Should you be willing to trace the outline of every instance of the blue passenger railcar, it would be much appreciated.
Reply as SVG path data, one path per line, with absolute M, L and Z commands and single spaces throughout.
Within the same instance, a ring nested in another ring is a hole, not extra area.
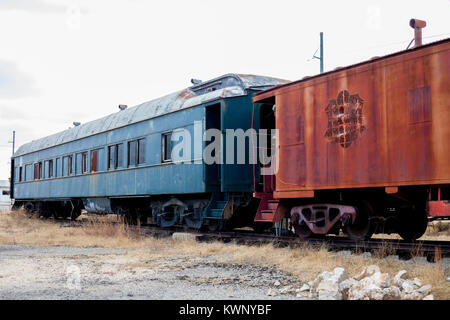
M 21 146 L 12 158 L 12 195 L 15 199 L 15 208 L 23 206 L 28 210 L 46 217 L 51 215 L 76 218 L 83 208 L 89 212 L 126 214 L 130 218 L 150 219 L 162 227 L 184 223 L 197 229 L 204 225 L 214 228 L 226 220 L 242 224 L 253 220 L 254 210 L 244 210 L 251 202 L 253 187 L 252 165 L 248 164 L 208 164 L 203 157 L 203 150 L 210 142 L 202 140 L 206 130 L 213 128 L 223 132 L 227 129 L 248 129 L 252 127 L 252 97 L 255 92 L 286 82 L 275 78 L 248 75 L 228 74 L 209 81 L 200 83 L 166 96 L 131 108 L 125 109 L 105 117 L 29 143 Z M 241 212 L 253 211 L 249 218 Z M 182 150 L 173 154 L 176 147 Z

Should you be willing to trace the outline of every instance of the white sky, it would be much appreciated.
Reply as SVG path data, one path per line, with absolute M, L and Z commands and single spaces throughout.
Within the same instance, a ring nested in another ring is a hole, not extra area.
M 226 1 L 202 0 L 176 1 L 112 0 L 0 0 L 0 180 L 9 178 L 12 131 L 16 129 L 16 150 L 19 145 L 66 129 L 75 121 L 84 123 L 118 111 L 118 104 L 135 105 L 189 86 L 191 77 L 206 80 L 227 73 L 245 73 L 272 76 L 292 80 L 319 73 L 319 60 L 309 60 L 319 45 L 319 32 L 324 31 L 325 71 L 404 49 L 413 37 L 413 30 L 409 26 L 409 18 L 425 19 L 428 25 L 423 31 L 424 43 L 450 37 L 450 0 L 414 1 L 345 1 L 230 0 Z

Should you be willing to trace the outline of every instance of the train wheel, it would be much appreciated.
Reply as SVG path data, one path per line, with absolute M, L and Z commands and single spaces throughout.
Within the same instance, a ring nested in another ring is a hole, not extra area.
M 28 202 L 24 205 L 24 209 L 29 219 L 30 218 L 35 214 L 35 206 L 32 202 Z
M 304 240 L 311 237 L 314 234 L 306 224 L 302 223 L 303 224 L 295 224 L 294 227 L 296 233 L 300 238 Z
M 199 218 L 195 218 L 187 217 L 188 216 L 184 217 L 184 222 L 185 220 L 186 224 L 189 228 L 196 229 L 200 229 L 203 225 L 203 219 Z
M 361 241 L 369 239 L 373 233 L 370 222 L 370 218 L 373 214 L 373 210 L 369 203 L 365 200 L 360 202 L 356 205 L 357 209 L 357 216 L 354 223 L 351 223 L 345 226 L 343 231 L 349 238 L 355 241 Z
M 177 209 L 179 207 L 173 206 L 167 206 L 164 210 L 163 214 L 159 217 L 158 223 L 160 227 L 169 227 L 174 226 L 177 222 L 178 218 Z
M 400 223 L 398 233 L 404 240 L 411 241 L 415 240 L 421 237 L 425 232 L 427 228 L 428 223 L 428 219 L 426 213 L 426 212 L 423 208 L 419 208 L 415 210 L 404 210 L 400 213 L 399 222 Z
M 223 229 L 223 225 L 222 221 L 210 220 L 208 226 L 208 230 L 211 232 L 221 231 Z

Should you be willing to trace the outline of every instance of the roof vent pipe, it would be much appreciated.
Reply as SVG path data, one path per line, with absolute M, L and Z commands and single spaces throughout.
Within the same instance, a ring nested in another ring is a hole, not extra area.
M 73 125 L 76 127 L 81 125 L 81 123 L 79 122 L 73 122 Z
M 422 46 L 422 28 L 426 27 L 426 22 L 422 20 L 416 19 L 411 19 L 409 24 L 414 30 L 414 47 Z
M 202 80 L 196 79 L 191 79 L 191 83 L 195 85 L 201 84 L 202 82 Z
M 122 111 L 127 109 L 127 105 L 119 105 L 119 109 Z

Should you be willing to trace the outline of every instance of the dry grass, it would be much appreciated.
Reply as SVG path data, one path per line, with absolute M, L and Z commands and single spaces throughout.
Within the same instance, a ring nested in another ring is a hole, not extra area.
M 15 211 L 13 212 L 0 212 L 0 243 L 7 244 L 46 245 L 64 245 L 82 247 L 94 247 L 98 246 L 114 248 L 135 248 L 148 245 L 153 240 L 140 235 L 138 230 L 129 227 L 125 224 L 100 217 L 86 218 L 82 226 L 71 226 L 68 220 L 63 224 L 52 219 L 45 220 L 34 218 L 30 218 L 22 211 Z
M 176 241 L 165 239 L 154 239 L 143 236 L 134 228 L 130 228 L 122 223 L 116 223 L 115 218 L 103 217 L 93 218 L 84 217 L 85 221 L 81 227 L 61 227 L 61 224 L 51 219 L 47 220 L 30 219 L 22 212 L 0 213 L 0 243 L 7 244 L 52 245 L 65 245 L 81 247 L 99 246 L 113 248 L 130 248 L 128 256 L 135 259 L 143 265 L 151 261 L 166 257 L 177 257 L 191 259 L 197 259 L 201 257 L 212 256 L 220 263 L 247 264 L 276 268 L 289 273 L 305 281 L 314 279 L 320 272 L 332 270 L 336 267 L 344 267 L 351 276 L 355 276 L 366 266 L 372 264 L 378 265 L 382 271 L 394 275 L 400 270 L 404 269 L 408 271 L 408 278 L 418 277 L 424 283 L 433 285 L 432 292 L 437 299 L 450 299 L 450 282 L 446 281 L 450 272 L 440 260 L 434 264 L 424 264 L 417 262 L 408 262 L 385 258 L 392 250 L 388 245 L 369 258 L 358 255 L 347 256 L 328 251 L 326 247 L 314 248 L 307 246 L 299 248 L 276 248 L 271 244 L 256 246 L 246 246 L 235 244 L 226 244 L 219 242 L 200 244 L 194 241 Z

